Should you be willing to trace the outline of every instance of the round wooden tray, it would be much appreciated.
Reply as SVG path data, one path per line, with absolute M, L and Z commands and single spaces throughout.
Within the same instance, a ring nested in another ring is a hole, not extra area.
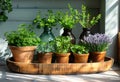
M 48 74 L 46 75 L 51 74 L 77 74 L 90 73 L 94 73 L 101 72 L 109 70 L 112 66 L 114 61 L 113 58 L 107 57 L 106 57 L 104 62 L 100 62 L 88 63 L 63 63 L 65 64 L 59 63 L 46 64 L 38 63 L 27 63 L 15 62 L 14 63 L 13 58 L 8 58 L 7 61 L 7 65 L 10 71 L 21 73 L 34 74 Z

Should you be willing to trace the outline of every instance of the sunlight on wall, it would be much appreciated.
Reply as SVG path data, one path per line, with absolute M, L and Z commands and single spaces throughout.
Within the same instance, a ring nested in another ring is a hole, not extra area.
M 106 0 L 106 5 L 105 6 L 106 8 L 105 13 L 106 11 L 105 16 L 105 34 L 110 36 L 113 40 L 113 42 L 108 51 L 108 54 L 107 55 L 114 57 L 118 58 L 117 57 L 117 41 L 118 27 L 118 19 L 119 13 L 118 15 L 119 11 L 118 13 L 119 3 L 118 4 L 119 0 Z
M 118 9 L 119 3 L 118 5 L 118 0 L 106 0 L 106 16 L 105 27 L 106 25 L 105 32 L 106 34 L 111 36 L 113 38 L 118 32 Z

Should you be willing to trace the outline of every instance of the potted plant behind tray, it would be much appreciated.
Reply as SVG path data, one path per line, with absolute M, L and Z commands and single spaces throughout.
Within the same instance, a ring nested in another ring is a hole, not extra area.
M 9 47 L 10 48 L 13 55 L 13 58 L 15 62 L 20 62 L 29 63 L 31 62 L 33 58 L 34 52 L 36 48 L 40 42 L 40 38 L 36 36 L 36 35 L 35 33 L 31 31 L 32 30 L 26 27 L 30 27 L 25 24 L 20 24 L 22 25 L 19 25 L 17 30 L 16 31 L 6 32 L 5 35 L 6 39 L 7 39 Z
M 64 31 L 63 32 L 62 36 L 69 36 L 71 39 L 71 43 L 74 44 L 76 43 L 75 37 L 72 32 L 72 29 L 76 26 L 74 25 L 78 22 L 77 21 L 75 17 L 78 17 L 75 15 L 79 12 L 77 10 L 72 8 L 69 3 L 68 5 L 69 9 L 70 10 L 65 12 L 59 11 L 57 12 L 58 16 L 56 17 L 58 17 L 58 21 L 61 26 L 61 29 L 62 27 Z
M 87 63 L 88 61 L 89 54 L 89 50 L 85 47 L 81 45 L 79 45 L 75 44 L 77 45 L 72 45 L 71 50 L 74 56 L 74 62 L 77 63 Z
M 87 8 L 84 4 L 83 6 L 82 4 L 81 13 L 80 12 L 76 14 L 78 15 L 75 15 L 79 17 L 76 17 L 79 22 L 79 23 L 82 27 L 83 28 L 83 32 L 81 34 L 79 38 L 79 43 L 82 39 L 83 40 L 84 37 L 92 35 L 91 34 L 91 29 L 94 25 L 98 23 L 101 18 L 101 14 L 96 15 L 98 16 L 95 16 L 91 17 L 93 16 L 89 13 L 91 12 L 87 12 Z
M 104 34 L 102 34 L 96 33 L 96 34 L 88 36 L 89 37 L 84 37 L 84 39 L 82 43 L 82 44 L 87 46 L 89 48 L 90 56 L 89 57 L 90 61 L 95 62 L 103 62 L 106 55 L 106 52 L 109 47 L 109 46 L 112 42 L 112 39 L 108 36 Z
M 51 42 L 40 42 L 40 43 L 36 50 L 39 58 L 38 57 L 38 62 L 41 63 L 43 63 L 50 64 L 52 60 L 52 55 L 55 50 L 55 45 L 53 41 L 49 41 Z
M 54 40 L 55 37 L 53 33 L 52 32 L 52 27 L 56 26 L 57 22 L 57 19 L 56 14 L 54 14 L 52 10 L 48 10 L 48 12 L 45 16 L 41 16 L 41 13 L 39 12 L 36 17 L 33 21 L 33 25 L 37 25 L 36 26 L 38 29 L 43 28 L 44 30 L 42 34 L 40 35 L 41 41 L 46 42 L 50 42 L 48 41 Z
M 60 36 L 56 38 L 55 37 L 54 43 L 55 41 L 55 48 L 56 62 L 59 63 L 68 63 L 69 61 L 70 52 L 71 42 L 70 43 L 71 40 L 69 36 Z

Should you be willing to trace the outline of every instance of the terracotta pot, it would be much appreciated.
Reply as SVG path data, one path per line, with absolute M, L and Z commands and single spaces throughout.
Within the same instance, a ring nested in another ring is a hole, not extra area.
M 68 63 L 69 61 L 69 59 L 70 53 L 56 53 L 56 63 Z
M 52 54 L 54 53 L 50 52 L 48 53 L 38 53 L 38 57 L 40 57 L 38 59 L 39 63 L 43 63 L 50 64 L 52 59 Z
M 31 62 L 33 58 L 34 52 L 36 48 L 36 46 L 32 46 L 20 47 L 13 46 L 9 46 L 9 48 L 10 48 L 13 55 L 14 61 L 16 62 L 20 62 L 31 63 Z
M 89 54 L 78 54 L 74 53 L 74 62 L 77 63 L 87 63 L 88 61 Z
M 90 61 L 95 62 L 104 62 L 105 57 L 106 55 L 106 51 L 102 51 L 104 52 L 91 52 L 90 55 Z
M 76 39 L 73 33 L 72 34 L 72 29 L 70 29 L 64 28 L 64 32 L 63 32 L 62 36 L 69 36 L 71 39 L 71 43 L 74 44 L 76 43 Z M 70 63 L 74 63 L 74 57 L 72 51 L 71 54 L 69 57 L 69 61 Z

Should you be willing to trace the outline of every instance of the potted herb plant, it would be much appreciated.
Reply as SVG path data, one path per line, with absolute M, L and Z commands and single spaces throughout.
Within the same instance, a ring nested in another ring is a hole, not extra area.
M 58 20 L 60 21 L 58 21 L 61 26 L 62 29 L 63 27 L 64 31 L 62 35 L 63 36 L 70 36 L 71 40 L 71 43 L 75 44 L 76 40 L 75 41 L 75 36 L 73 35 L 72 30 L 74 27 L 74 26 L 77 22 L 76 18 L 75 20 L 75 15 L 77 18 L 76 13 L 79 13 L 77 11 L 70 6 L 70 4 L 68 4 L 69 9 L 70 10 L 65 12 L 59 11 L 58 14 Z
M 55 47 L 56 61 L 58 63 L 68 63 L 69 61 L 70 52 L 71 42 L 70 43 L 71 40 L 69 36 L 60 36 L 56 38 L 55 37 L 54 43 L 55 41 Z
M 38 55 L 38 59 L 39 63 L 43 63 L 50 64 L 52 59 L 52 55 L 55 50 L 55 45 L 53 41 L 49 41 L 51 42 L 40 42 L 40 43 L 36 50 L 37 50 Z
M 109 47 L 109 46 L 112 42 L 112 39 L 108 36 L 104 34 L 102 34 L 96 33 L 96 34 L 88 36 L 89 37 L 84 37 L 84 39 L 82 43 L 83 44 L 87 47 L 89 48 L 90 56 L 90 60 L 93 62 L 99 62 L 104 61 L 105 55 L 106 57 L 106 52 Z
M 35 27 L 39 28 L 37 29 L 44 28 L 44 30 L 42 34 L 40 36 L 41 40 L 47 42 L 52 41 L 50 40 L 54 40 L 55 37 L 52 32 L 52 28 L 54 25 L 55 27 L 57 23 L 57 19 L 56 14 L 54 14 L 52 10 L 48 10 L 48 12 L 45 16 L 41 16 L 41 13 L 39 12 L 36 17 L 33 21 L 33 24 L 37 26 Z
M 87 12 L 87 7 L 84 5 L 83 4 L 81 10 L 82 12 L 81 13 L 77 13 L 76 17 L 77 16 L 78 16 L 76 20 L 78 20 L 80 25 L 82 26 L 83 30 L 83 31 L 80 36 L 80 38 L 79 36 L 80 42 L 85 36 L 89 36 L 91 34 L 90 30 L 94 25 L 98 23 L 101 18 L 101 14 L 96 15 L 98 16 L 95 16 L 91 17 L 93 16 L 89 13 L 91 12 Z
M 0 21 L 6 21 L 8 18 L 6 14 L 6 10 L 8 13 L 12 11 L 12 5 L 11 0 L 0 0 Z
M 40 38 L 36 36 L 36 34 L 34 32 L 30 31 L 30 29 L 26 27 L 30 27 L 25 24 L 20 24 L 22 25 L 19 25 L 18 29 L 15 31 L 7 32 L 6 31 L 5 36 L 8 42 L 9 47 L 11 50 L 11 51 L 13 54 L 14 61 L 18 62 L 22 62 L 29 63 L 31 62 L 33 58 L 34 52 L 36 48 L 40 42 Z
M 89 54 L 89 50 L 85 47 L 81 45 L 79 45 L 75 44 L 77 45 L 72 45 L 71 50 L 73 52 L 74 58 L 74 62 L 77 63 L 87 63 L 88 61 Z

